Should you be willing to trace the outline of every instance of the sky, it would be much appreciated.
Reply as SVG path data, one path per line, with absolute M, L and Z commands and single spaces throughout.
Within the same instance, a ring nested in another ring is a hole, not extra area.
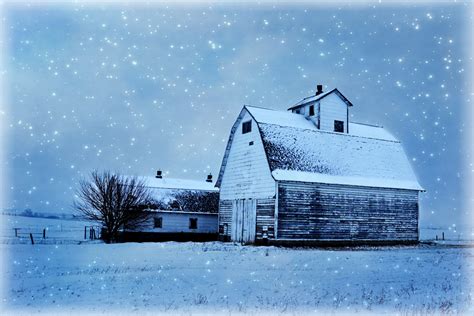
M 94 169 L 115 171 L 129 175 L 154 175 L 157 169 L 164 170 L 165 176 L 203 180 L 210 173 L 217 177 L 231 127 L 244 103 L 283 111 L 304 97 L 314 94 L 317 84 L 323 84 L 325 91 L 336 87 L 354 104 L 350 113 L 352 121 L 382 125 L 401 141 L 425 192 L 420 194 L 421 204 L 420 219 L 422 225 L 461 225 L 472 211 L 465 201 L 469 198 L 466 186 L 470 171 L 466 167 L 470 161 L 468 138 L 471 124 L 467 110 L 470 106 L 471 45 L 468 23 L 472 23 L 472 6 L 465 3 L 449 4 L 419 3 L 415 5 L 380 4 L 220 5 L 215 4 L 175 5 L 128 5 L 124 4 L 28 5 L 22 3 L 3 7 L 3 84 L 2 121 L 4 196 L 2 208 L 48 212 L 69 213 L 78 181 Z

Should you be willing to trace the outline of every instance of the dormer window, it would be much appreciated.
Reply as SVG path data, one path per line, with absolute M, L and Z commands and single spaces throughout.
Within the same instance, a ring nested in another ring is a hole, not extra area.
M 309 110 L 309 116 L 313 116 L 315 115 L 314 106 L 315 105 L 310 105 Z
M 242 134 L 245 134 L 251 132 L 252 125 L 252 121 L 247 121 L 242 124 Z
M 338 132 L 343 133 L 344 131 L 344 123 L 343 121 L 335 120 L 334 123 L 334 132 Z

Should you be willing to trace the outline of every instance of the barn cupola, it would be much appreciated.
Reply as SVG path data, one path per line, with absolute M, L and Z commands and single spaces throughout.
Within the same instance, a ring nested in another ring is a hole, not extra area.
M 161 170 L 157 170 L 155 178 L 160 179 L 162 179 L 162 171 Z
M 293 113 L 303 115 L 308 120 L 312 122 L 318 129 L 326 131 L 341 133 L 349 133 L 349 108 L 353 105 L 337 88 L 324 92 L 322 84 L 318 84 L 314 95 L 307 97 L 288 109 Z

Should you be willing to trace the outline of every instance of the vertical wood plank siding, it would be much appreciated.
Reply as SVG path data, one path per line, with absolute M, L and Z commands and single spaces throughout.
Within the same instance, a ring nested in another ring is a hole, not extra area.
M 278 188 L 278 239 L 348 240 L 418 240 L 418 192 L 410 190 L 391 189 L 319 184 L 299 182 L 280 182 Z
M 274 221 L 275 199 L 257 199 L 256 220 L 256 238 L 260 240 L 263 236 L 263 229 L 266 225 L 268 230 L 267 234 L 269 239 L 274 238 Z M 232 200 L 221 200 L 219 206 L 219 226 L 225 227 L 223 226 L 227 223 L 227 230 L 219 234 L 222 236 L 226 236 L 230 238 L 232 229 Z
M 232 206 L 233 200 L 220 200 L 219 205 L 218 221 L 219 227 L 219 235 L 221 236 L 225 236 L 230 238 L 231 233 L 232 211 Z M 222 228 L 226 227 L 224 231 L 222 233 L 221 228 L 222 226 Z

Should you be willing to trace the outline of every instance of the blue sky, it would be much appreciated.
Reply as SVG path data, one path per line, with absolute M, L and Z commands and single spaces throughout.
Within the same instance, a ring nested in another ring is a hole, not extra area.
M 422 194 L 422 224 L 460 225 L 468 211 L 463 192 L 468 174 L 466 170 L 468 121 L 470 61 L 467 23 L 472 8 L 465 4 L 425 5 L 310 5 L 260 6 L 202 5 L 184 6 L 134 5 L 6 6 L 5 11 L 6 123 L 4 133 L 6 140 L 4 170 L 7 177 L 7 207 L 52 212 L 69 212 L 78 179 L 96 168 L 120 171 L 125 174 L 153 175 L 159 167 L 170 177 L 202 179 L 210 172 L 217 175 L 231 125 L 244 104 L 283 110 L 314 92 L 317 83 L 323 84 L 325 90 L 336 87 L 352 101 L 351 120 L 382 125 L 402 141 L 420 181 L 428 192 Z

